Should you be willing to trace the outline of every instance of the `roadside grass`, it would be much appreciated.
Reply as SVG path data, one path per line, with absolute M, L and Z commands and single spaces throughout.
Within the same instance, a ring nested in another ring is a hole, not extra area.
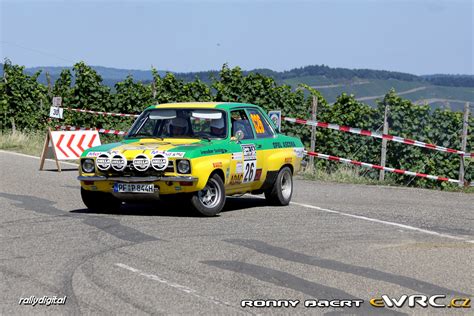
M 386 173 L 384 182 L 381 182 L 376 179 L 368 177 L 366 173 L 370 172 L 374 173 L 376 171 L 368 171 L 368 170 L 346 165 L 339 165 L 330 172 L 316 168 L 316 169 L 312 171 L 307 168 L 300 173 L 301 177 L 306 180 L 315 180 L 325 182 L 329 182 L 353 184 L 374 185 L 392 186 L 407 187 L 396 182 L 392 174 Z M 441 191 L 453 192 L 474 193 L 474 187 L 459 187 L 453 183 L 442 188 Z M 439 189 L 433 189 L 436 190 L 441 190 Z
M 42 151 L 46 134 L 44 131 L 29 132 L 13 131 L 0 131 L 0 150 L 6 150 L 40 157 Z
M 305 180 L 316 180 L 326 182 L 332 182 L 343 183 L 356 184 L 377 185 L 381 185 L 382 183 L 375 179 L 370 178 L 362 174 L 368 170 L 361 170 L 361 169 L 346 165 L 340 165 L 336 167 L 336 168 L 329 172 L 328 171 L 317 168 L 310 170 L 307 167 L 301 174 Z M 397 185 L 394 180 L 393 180 L 386 176 L 386 179 L 383 183 L 383 185 Z

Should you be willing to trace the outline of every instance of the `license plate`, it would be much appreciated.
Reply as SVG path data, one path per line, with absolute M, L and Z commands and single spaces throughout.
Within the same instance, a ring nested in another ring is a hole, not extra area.
M 155 192 L 154 188 L 154 184 L 149 184 L 129 183 L 115 183 L 114 186 L 114 192 L 121 193 L 153 193 Z

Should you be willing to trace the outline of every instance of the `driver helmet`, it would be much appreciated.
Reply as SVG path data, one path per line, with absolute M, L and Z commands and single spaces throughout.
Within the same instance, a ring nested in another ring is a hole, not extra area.
M 225 123 L 224 125 L 224 120 L 222 117 L 220 118 L 211 120 L 210 128 L 212 133 L 218 135 L 222 135 L 224 132 Z
M 186 119 L 179 117 L 175 117 L 177 118 L 172 119 L 170 126 L 170 132 L 174 135 L 182 135 L 186 134 L 188 126 Z

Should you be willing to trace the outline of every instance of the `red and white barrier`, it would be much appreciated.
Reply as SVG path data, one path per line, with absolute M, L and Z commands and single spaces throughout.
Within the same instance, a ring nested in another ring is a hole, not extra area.
M 444 147 L 415 140 L 400 137 L 387 134 L 383 134 L 371 131 L 345 126 L 335 124 L 316 121 L 300 119 L 286 117 L 282 117 L 283 120 L 294 123 L 302 124 L 319 127 L 342 131 L 360 135 L 384 139 L 430 149 L 439 151 L 444 152 L 452 153 L 460 155 L 464 155 L 464 157 L 474 157 L 474 153 L 467 153 L 463 151 Z
M 118 130 L 109 129 L 105 129 L 101 128 L 102 129 L 90 128 L 81 127 L 69 126 L 55 126 L 55 129 L 58 130 L 77 131 L 89 131 L 87 130 L 93 131 L 97 131 L 98 133 L 109 134 L 120 135 L 118 136 L 126 135 L 127 132 Z
M 364 167 L 373 169 L 382 170 L 389 172 L 424 178 L 440 181 L 445 181 L 453 183 L 459 183 L 459 180 L 443 177 L 431 175 L 415 172 L 398 169 L 380 166 L 381 165 L 372 164 L 349 159 L 342 158 L 335 156 L 323 154 L 315 152 L 306 152 L 307 155 L 327 160 L 336 161 L 347 164 L 350 164 Z
M 122 117 L 137 117 L 140 115 L 136 114 L 124 114 L 120 113 L 104 112 L 98 111 L 86 110 L 74 108 L 65 108 L 66 110 L 71 111 L 83 113 L 89 113 L 97 115 L 109 116 Z

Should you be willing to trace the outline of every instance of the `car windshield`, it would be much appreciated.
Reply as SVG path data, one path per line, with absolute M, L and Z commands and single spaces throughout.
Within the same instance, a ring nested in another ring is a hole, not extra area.
M 139 117 L 130 130 L 128 134 L 127 138 L 140 137 L 167 138 L 191 138 L 214 139 L 227 138 L 227 122 L 225 112 L 219 110 L 207 109 L 158 109 L 146 111 Z

